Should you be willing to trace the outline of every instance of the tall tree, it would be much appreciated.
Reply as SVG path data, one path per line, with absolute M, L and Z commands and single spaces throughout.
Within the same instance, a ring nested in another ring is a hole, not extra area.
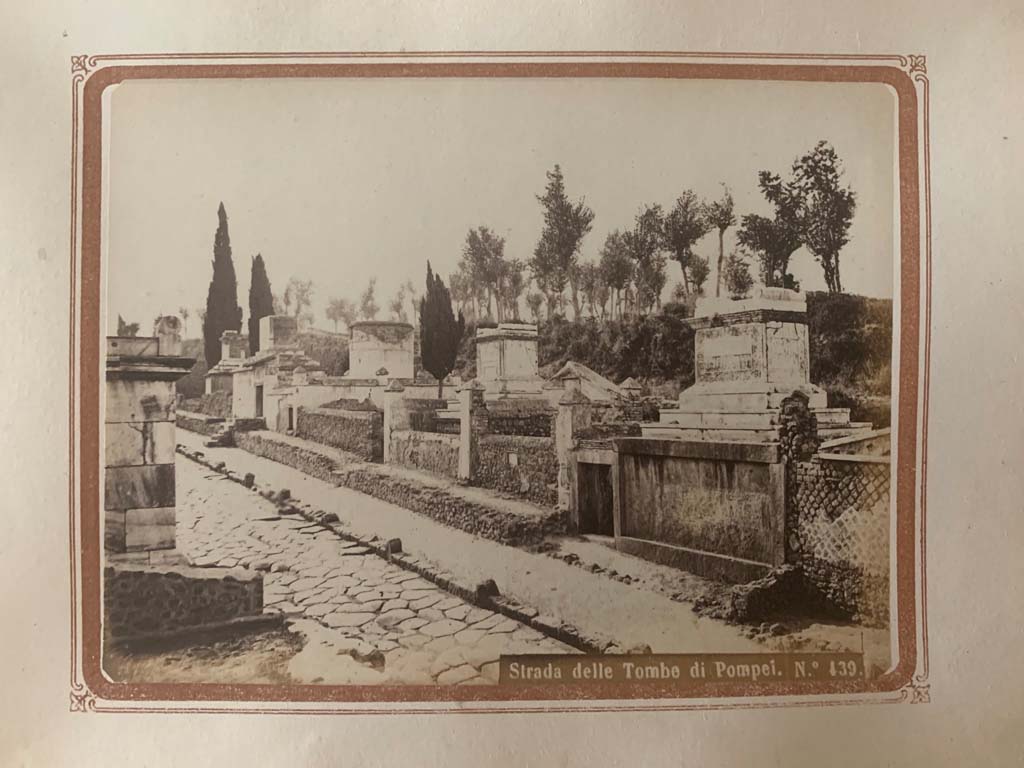
M 842 185 L 843 168 L 842 163 L 833 147 L 826 141 L 819 141 L 815 148 L 796 160 L 793 166 L 793 184 L 801 199 L 802 241 L 822 267 L 828 290 L 833 293 L 842 292 L 840 265 L 840 251 L 849 241 L 849 231 L 856 208 L 856 196 L 851 187 Z
M 389 303 L 389 308 L 392 320 L 398 322 L 408 322 L 408 316 L 405 308 L 406 298 L 406 290 L 404 285 L 400 285 L 395 295 Z
M 552 171 L 546 173 L 548 181 L 544 195 L 538 197 L 544 212 L 544 226 L 531 263 L 531 268 L 539 286 L 542 280 L 557 297 L 560 306 L 565 288 L 571 277 L 571 270 L 577 260 L 582 240 L 591 231 L 594 214 L 582 198 L 574 203 L 568 199 L 560 166 L 556 164 Z
M 362 320 L 375 320 L 380 307 L 376 304 L 376 282 L 377 278 L 374 277 L 370 279 L 366 288 L 360 296 L 358 313 Z
M 544 294 L 538 291 L 530 291 L 526 297 L 526 302 L 531 314 L 534 323 L 539 323 L 541 316 L 541 309 L 545 299 Z
M 443 381 L 453 370 L 465 327 L 464 317 L 460 311 L 456 317 L 453 311 L 450 293 L 439 275 L 435 275 L 428 260 L 425 293 L 420 303 L 420 348 L 423 367 L 438 380 L 438 399 L 443 399 Z
M 187 332 L 188 319 L 190 315 L 190 310 L 185 306 L 179 307 L 179 313 L 182 319 L 182 334 L 183 338 L 187 338 Z
M 634 267 L 626 238 L 619 230 L 615 230 L 608 234 L 600 254 L 599 268 L 602 280 L 613 291 L 611 306 L 613 319 L 617 309 L 620 320 L 622 315 L 622 298 L 623 292 L 629 285 L 633 277 Z
M 348 299 L 340 298 L 331 298 L 328 303 L 325 315 L 329 321 L 333 322 L 335 332 L 338 332 L 338 322 L 344 322 L 348 328 L 354 320 L 357 314 L 354 305 Z
M 721 199 L 705 205 L 705 218 L 710 228 L 718 229 L 719 239 L 719 251 L 716 274 L 716 285 L 715 296 L 719 296 L 723 280 L 724 244 L 724 232 L 736 223 L 733 198 L 728 187 L 723 184 L 723 194 Z
M 214 242 L 213 275 L 209 286 L 203 328 L 205 360 L 210 368 L 221 360 L 221 335 L 226 330 L 241 331 L 242 309 L 237 302 L 237 281 L 232 259 L 227 215 L 222 202 L 218 209 L 218 224 Z
M 274 298 L 262 255 L 258 254 L 252 260 L 249 296 L 248 342 L 250 354 L 255 355 L 260 349 L 259 321 L 264 317 L 274 314 Z
M 664 239 L 663 216 L 661 206 L 657 204 L 642 206 L 635 220 L 634 228 L 624 235 L 629 252 L 635 263 L 634 282 L 636 289 L 636 305 L 639 312 L 649 311 L 654 306 L 660 306 L 660 297 L 667 280 L 665 271 L 666 261 L 663 250 Z
M 701 258 L 693 250 L 694 244 L 708 233 L 712 226 L 707 216 L 707 208 L 692 190 L 685 190 L 679 197 L 671 211 L 665 216 L 663 229 L 665 247 L 680 265 L 683 275 L 683 291 L 684 295 L 693 290 L 694 281 L 693 277 L 694 263 Z
M 761 280 L 768 287 L 795 287 L 796 282 L 787 269 L 793 253 L 802 246 L 803 213 L 803 195 L 792 179 L 785 181 L 778 175 L 768 171 L 761 171 L 758 176 L 758 185 L 765 199 L 774 206 L 774 215 L 771 219 L 755 214 L 749 214 L 742 217 L 741 227 L 737 234 L 739 244 L 754 253 L 760 263 Z
M 286 305 L 290 303 L 294 308 L 294 316 L 298 319 L 303 312 L 311 306 L 313 293 L 313 285 L 311 280 L 302 280 L 296 277 L 291 277 L 286 290 Z
M 476 295 L 485 297 L 484 310 L 488 316 L 492 316 L 492 305 L 497 295 L 498 320 L 502 319 L 503 309 L 501 305 L 500 282 L 505 269 L 504 256 L 505 240 L 485 226 L 480 226 L 469 231 L 464 244 L 462 256 L 463 269 L 468 276 Z

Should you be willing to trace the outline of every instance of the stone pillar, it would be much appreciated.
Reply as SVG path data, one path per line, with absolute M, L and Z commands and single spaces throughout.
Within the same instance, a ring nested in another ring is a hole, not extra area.
M 475 379 L 458 389 L 460 416 L 460 441 L 459 448 L 458 483 L 466 485 L 471 484 L 475 476 L 479 459 L 478 444 L 479 436 L 487 431 L 488 412 L 484 400 L 485 387 Z
M 576 470 L 573 453 L 575 446 L 575 435 L 580 431 L 590 426 L 592 413 L 591 400 L 580 390 L 580 380 L 576 378 L 564 378 L 565 392 L 559 401 L 555 424 L 555 446 L 558 463 L 558 509 L 569 516 L 570 520 L 578 520 Z
M 396 379 L 392 379 L 385 391 L 384 397 L 382 438 L 383 442 L 383 462 L 386 464 L 391 462 L 391 435 L 394 430 L 403 428 L 403 420 L 407 422 L 407 416 L 403 401 L 404 386 Z
M 181 351 L 176 325 L 158 321 L 160 336 L 148 339 L 107 338 L 105 441 L 105 549 L 111 553 L 140 552 L 175 548 L 175 381 L 188 373 L 195 361 L 178 355 L 164 353 L 165 349 Z

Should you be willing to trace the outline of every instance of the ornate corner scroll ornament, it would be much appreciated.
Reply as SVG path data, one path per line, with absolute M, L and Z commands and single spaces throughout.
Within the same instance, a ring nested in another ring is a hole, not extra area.
M 77 683 L 72 685 L 70 693 L 70 712 L 96 712 L 96 698 L 88 688 L 83 685 Z
M 922 675 L 916 675 L 912 679 L 901 691 L 901 700 L 914 704 L 930 703 L 930 685 L 927 681 L 926 677 Z
M 913 54 L 909 56 L 909 73 L 912 75 L 916 73 L 927 74 L 926 55 L 919 55 Z
M 79 74 L 86 76 L 89 74 L 90 68 L 89 56 L 85 55 L 75 55 L 71 57 L 71 71 L 72 75 Z

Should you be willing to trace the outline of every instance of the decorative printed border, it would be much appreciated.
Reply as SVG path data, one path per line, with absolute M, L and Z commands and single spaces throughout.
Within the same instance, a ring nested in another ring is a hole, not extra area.
M 930 701 L 926 597 L 926 507 L 928 400 L 931 341 L 931 205 L 928 78 L 925 56 L 917 54 L 813 54 L 615 51 L 555 52 L 514 51 L 492 52 L 451 51 L 447 52 L 355 52 L 111 54 L 71 56 L 72 112 L 70 248 L 69 417 L 69 555 L 71 598 L 70 710 L 76 712 L 154 712 L 292 714 L 471 713 L 714 710 Z M 114 684 L 100 671 L 102 543 L 99 536 L 100 275 L 101 99 L 104 88 L 128 79 L 199 79 L 225 77 L 641 77 L 824 82 L 872 82 L 890 85 L 897 95 L 900 228 L 900 365 L 896 515 L 896 631 L 899 661 L 893 672 L 855 688 L 823 682 L 819 689 L 768 689 L 763 686 L 722 696 L 712 688 L 685 694 L 657 685 L 614 686 L 582 690 L 565 687 L 463 688 L 436 686 L 319 686 Z

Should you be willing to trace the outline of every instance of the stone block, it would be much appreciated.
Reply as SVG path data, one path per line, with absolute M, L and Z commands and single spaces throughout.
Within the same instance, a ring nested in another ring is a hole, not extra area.
M 131 552 L 145 551 L 163 549 L 173 549 L 175 545 L 175 526 L 172 522 L 170 525 L 127 525 L 125 533 L 125 545 L 126 551 Z
M 104 517 L 104 540 L 105 550 L 109 552 L 126 552 L 125 537 L 126 513 L 120 510 L 106 510 Z
M 174 462 L 175 446 L 175 426 L 174 422 L 148 421 L 140 422 L 118 422 L 105 424 L 105 465 L 110 466 L 131 466 L 149 464 L 169 464 Z
M 124 467 L 108 467 L 105 472 L 105 510 L 120 510 L 161 507 L 173 507 L 175 503 L 175 482 L 174 463 Z
M 125 523 L 128 530 L 136 526 L 165 525 L 174 526 L 176 521 L 176 511 L 175 507 L 163 507 L 159 508 L 129 509 L 125 513 Z
M 172 383 L 164 381 L 150 381 L 129 379 L 108 381 L 105 419 L 106 423 L 121 422 L 164 421 L 173 421 L 175 410 L 175 395 Z

